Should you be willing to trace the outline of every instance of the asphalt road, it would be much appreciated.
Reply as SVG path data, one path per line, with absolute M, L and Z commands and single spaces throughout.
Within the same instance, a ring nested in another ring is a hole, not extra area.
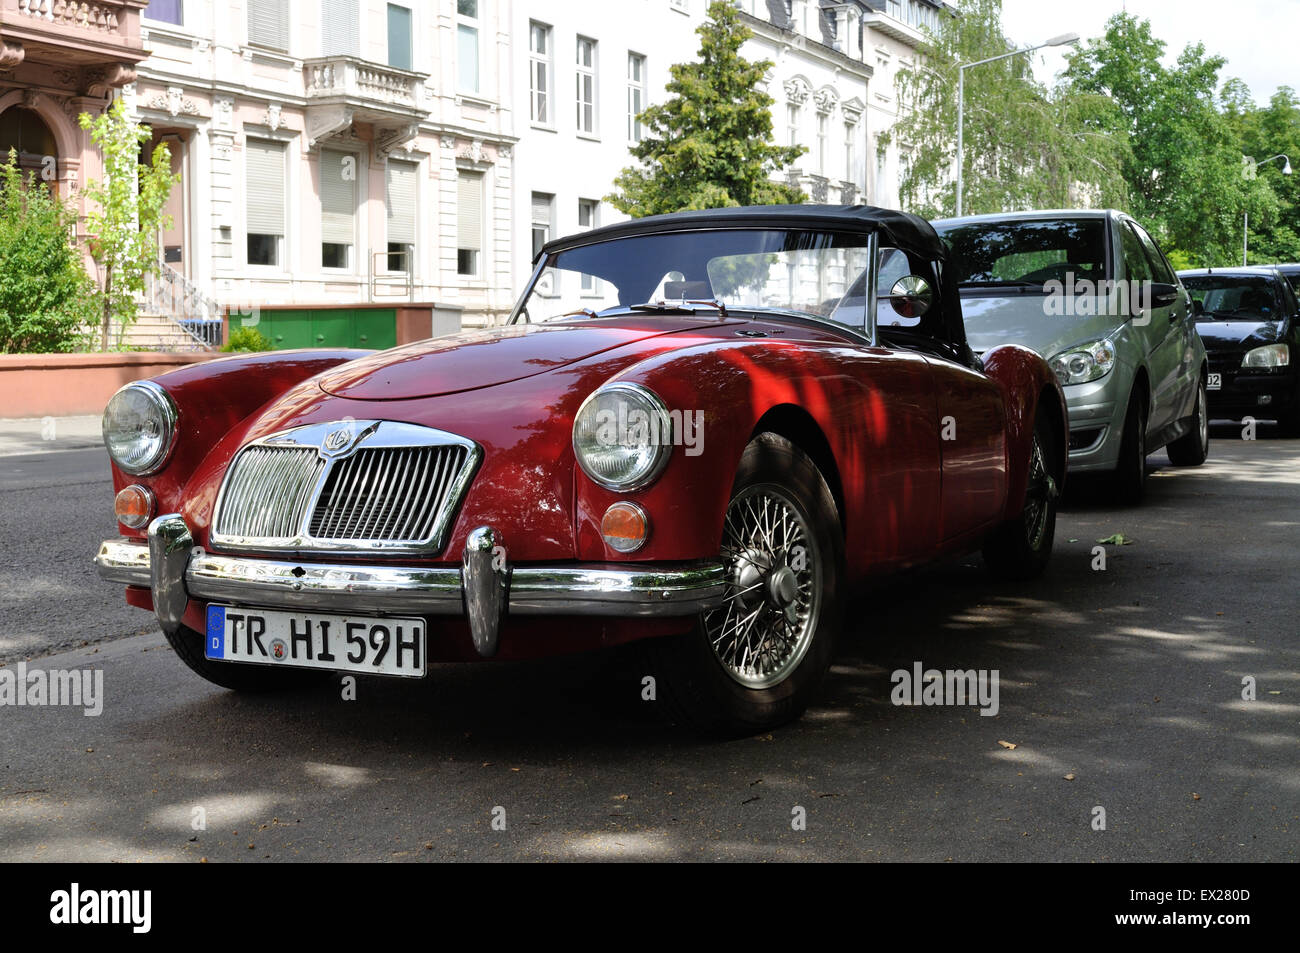
M 1129 861 L 1296 861 L 1300 807 L 1300 651 L 1295 580 L 1300 576 L 1300 441 L 1274 439 L 1266 426 L 1256 442 L 1242 442 L 1235 428 L 1217 429 L 1208 464 L 1182 471 L 1155 455 L 1148 502 L 1138 510 L 1113 509 L 1098 488 L 1074 486 L 1058 525 L 1056 554 L 1045 577 L 1027 585 L 996 584 L 972 558 L 913 574 L 881 590 L 861 594 L 824 694 L 801 722 L 763 737 L 723 743 L 702 741 L 661 727 L 638 695 L 637 672 L 625 657 L 605 654 L 529 664 L 440 667 L 422 684 L 361 680 L 356 701 L 344 701 L 337 684 L 287 697 L 242 697 L 210 686 L 182 667 L 144 613 L 123 608 L 119 592 L 98 582 L 88 566 L 96 541 L 113 530 L 104 461 L 99 451 L 0 458 L 0 650 L 11 665 L 102 670 L 105 706 L 97 718 L 71 708 L 0 707 L 0 860 L 215 861 L 506 859 L 779 859 Z M 926 668 L 998 670 L 1000 712 L 983 718 L 975 708 L 893 706 L 889 673 L 920 661 Z M 1092 569 L 1095 542 L 1118 532 L 1132 545 L 1109 545 L 1106 571 Z M 1242 677 L 1257 679 L 1256 701 L 1242 700 Z M 796 807 L 806 812 L 806 830 L 791 829 Z M 1097 807 L 1105 809 L 1106 830 L 1092 829 Z M 199 808 L 207 829 L 192 829 Z

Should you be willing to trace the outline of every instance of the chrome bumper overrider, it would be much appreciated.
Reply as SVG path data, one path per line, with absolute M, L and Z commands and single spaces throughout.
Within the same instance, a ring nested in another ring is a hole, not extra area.
M 512 567 L 494 529 L 482 526 L 470 533 L 460 566 L 416 567 L 307 562 L 220 555 L 197 549 L 182 516 L 171 514 L 158 517 L 148 527 L 148 543 L 122 538 L 103 542 L 94 562 L 101 577 L 111 582 L 150 588 L 159 622 L 170 633 L 179 628 L 189 600 L 275 608 L 364 613 L 466 616 L 476 649 L 485 657 L 496 653 L 500 623 L 505 614 L 644 617 L 692 615 L 724 602 L 728 588 L 724 567 L 718 560 L 673 564 L 591 564 Z

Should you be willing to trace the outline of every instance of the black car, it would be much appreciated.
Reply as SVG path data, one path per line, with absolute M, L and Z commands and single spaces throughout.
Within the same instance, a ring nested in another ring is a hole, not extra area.
M 1276 420 L 1285 431 L 1295 434 L 1300 430 L 1300 302 L 1290 281 L 1276 265 L 1178 272 L 1192 298 L 1197 327 L 1208 355 L 1207 397 L 1211 417 L 1239 419 L 1247 417 Z
M 1300 263 L 1287 263 L 1274 266 L 1285 276 L 1298 296 L 1300 296 Z

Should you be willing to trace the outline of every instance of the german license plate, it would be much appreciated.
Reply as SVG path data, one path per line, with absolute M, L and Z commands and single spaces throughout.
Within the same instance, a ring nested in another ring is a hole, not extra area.
M 244 608 L 225 605 L 209 605 L 207 612 L 205 655 L 208 659 L 407 677 L 422 677 L 426 671 L 425 626 L 421 619 L 350 616 Z
M 1207 376 L 1207 390 L 1220 390 L 1222 386 L 1222 381 L 1221 374 L 1217 373 L 1209 373 Z

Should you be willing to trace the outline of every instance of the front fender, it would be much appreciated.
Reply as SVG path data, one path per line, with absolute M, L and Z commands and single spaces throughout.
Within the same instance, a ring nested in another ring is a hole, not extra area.
M 1035 421 L 1041 407 L 1049 413 L 1057 438 L 1057 452 L 1054 456 L 1054 476 L 1063 490 L 1068 460 L 1068 412 L 1063 390 L 1047 362 L 1035 351 L 1022 345 L 1008 344 L 989 349 L 983 356 L 984 372 L 1001 386 L 1006 407 L 1008 470 L 1010 475 L 1004 519 L 1014 519 L 1023 511 L 1028 478 L 1029 458 Z
M 325 370 L 372 352 L 350 350 L 301 350 L 242 354 L 189 365 L 152 378 L 166 390 L 178 408 L 178 429 L 173 454 L 161 471 L 148 477 L 131 477 L 112 466 L 114 492 L 134 482 L 144 485 L 154 493 L 159 513 L 175 512 L 183 508 L 185 484 L 217 444 L 240 423 L 297 384 Z M 142 538 L 145 532 L 118 525 L 123 535 Z

